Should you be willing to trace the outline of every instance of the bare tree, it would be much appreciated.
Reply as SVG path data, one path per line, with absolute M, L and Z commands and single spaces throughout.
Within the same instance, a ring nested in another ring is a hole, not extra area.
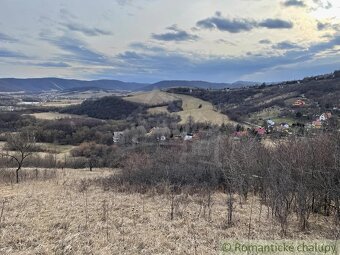
M 22 132 L 22 133 L 11 134 L 6 137 L 7 145 L 7 151 L 2 153 L 1 154 L 6 157 L 10 158 L 12 160 L 17 164 L 16 173 L 16 183 L 19 183 L 19 172 L 21 169 L 25 160 L 26 159 L 30 156 L 32 155 L 35 142 L 35 140 L 34 136 L 26 132 Z
M 88 158 L 88 162 L 89 170 L 92 171 L 95 166 L 96 168 L 97 163 L 97 159 L 96 159 L 95 155 L 91 155 L 89 159 Z

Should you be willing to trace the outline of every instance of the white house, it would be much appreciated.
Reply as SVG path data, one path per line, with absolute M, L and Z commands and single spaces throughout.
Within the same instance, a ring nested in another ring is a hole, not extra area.
M 331 118 L 332 114 L 329 112 L 321 114 L 321 116 L 319 118 L 320 121 L 325 121 L 330 118 Z
M 184 141 L 191 141 L 193 139 L 193 135 L 191 134 L 186 134 L 184 138 Z
M 270 126 L 274 126 L 275 124 L 275 122 L 271 120 L 267 120 L 267 124 Z
M 124 134 L 124 132 L 114 132 L 113 137 L 113 141 L 114 143 L 118 143 L 123 136 Z
M 281 127 L 285 129 L 288 129 L 290 127 L 288 123 L 281 123 Z

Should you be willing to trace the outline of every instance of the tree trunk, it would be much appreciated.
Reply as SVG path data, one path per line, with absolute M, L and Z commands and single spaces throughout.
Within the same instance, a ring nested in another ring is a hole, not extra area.
M 227 221 L 227 225 L 229 228 L 232 224 L 233 212 L 233 200 L 231 191 L 229 191 L 228 194 L 227 204 L 228 210 Z
M 339 199 L 336 199 L 335 202 L 336 211 L 335 220 L 336 225 L 339 225 L 340 223 L 340 203 Z
M 16 170 L 16 181 L 17 185 L 19 182 L 19 172 L 21 168 L 21 166 L 19 166 Z

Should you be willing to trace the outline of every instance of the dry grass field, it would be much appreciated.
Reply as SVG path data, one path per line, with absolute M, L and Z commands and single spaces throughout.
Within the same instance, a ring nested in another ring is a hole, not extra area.
M 36 143 L 35 145 L 39 147 L 42 150 L 38 152 L 35 152 L 33 157 L 36 156 L 42 157 L 42 158 L 46 157 L 51 156 L 55 157 L 59 162 L 64 162 L 66 157 L 66 159 L 71 157 L 70 153 L 72 149 L 76 148 L 78 146 L 68 145 L 60 145 L 48 143 Z M 0 142 L 0 152 L 4 152 L 1 150 L 3 150 L 6 144 L 6 142 Z
M 157 105 L 164 103 L 167 103 L 178 99 L 177 94 L 175 97 L 175 95 L 157 90 L 152 90 L 154 91 L 144 93 L 140 93 L 130 96 L 123 98 L 126 100 L 132 102 L 150 105 L 150 106 Z
M 40 147 L 43 151 L 44 152 L 37 152 L 36 151 L 35 156 L 39 156 L 43 158 L 46 157 L 50 156 L 54 156 L 56 160 L 60 162 L 64 162 L 66 159 L 71 157 L 71 150 L 77 147 L 78 146 L 68 145 L 59 145 L 47 143 L 36 143 L 36 145 Z
M 37 113 L 31 114 L 29 115 L 33 116 L 38 119 L 45 120 L 55 120 L 59 119 L 74 118 L 83 118 L 83 116 L 78 115 L 66 114 L 55 112 L 43 112 L 41 113 Z
M 114 170 L 104 169 L 97 169 L 92 172 L 85 170 L 62 169 L 64 170 L 40 170 L 36 180 L 32 178 L 16 185 L 0 181 L 0 254 L 132 254 L 219 254 L 221 242 L 226 239 L 246 238 L 255 239 L 281 239 L 279 226 L 273 218 L 265 206 L 260 207 L 257 197 L 251 197 L 242 203 L 235 197 L 234 225 L 227 228 L 225 224 L 227 211 L 225 194 L 217 193 L 212 195 L 211 216 L 206 205 L 206 197 L 202 195 L 179 194 L 175 196 L 174 201 L 175 206 L 174 219 L 170 221 L 170 198 L 166 193 L 161 195 L 151 191 L 143 194 L 128 192 L 118 192 L 117 187 L 105 191 L 99 181 L 91 182 L 93 180 L 114 174 Z M 310 219 L 311 224 L 308 232 L 299 232 L 296 226 L 296 218 L 290 218 L 291 223 L 287 238 L 296 239 L 311 239 L 334 238 L 335 228 L 325 217 L 312 215 Z M 43 179 L 44 175 L 53 177 Z M 34 178 L 34 169 L 30 172 Z
M 48 107 L 66 107 L 68 106 L 81 104 L 84 101 L 82 100 L 76 99 L 72 100 L 68 100 L 64 99 L 66 100 L 58 100 L 42 103 L 41 106 Z
M 190 116 L 192 116 L 194 120 L 194 121 L 203 122 L 211 122 L 211 123 L 220 125 L 224 123 L 226 124 L 229 123 L 236 124 L 229 120 L 227 116 L 218 112 L 214 111 L 213 105 L 209 102 L 200 99 L 185 95 L 178 95 L 180 94 L 176 95 L 178 98 L 182 99 L 183 103 L 183 111 L 176 113 L 177 114 L 181 117 L 181 124 L 185 124 Z
M 129 101 L 146 104 L 151 106 L 176 100 L 181 99 L 183 103 L 183 111 L 172 113 L 180 116 L 181 120 L 180 124 L 185 124 L 190 116 L 193 117 L 194 121 L 201 122 L 209 122 L 220 125 L 223 123 L 227 124 L 228 123 L 237 124 L 229 120 L 227 116 L 218 112 L 214 111 L 213 105 L 209 102 L 193 97 L 185 95 L 177 94 L 173 94 L 156 90 L 146 93 L 142 93 L 127 97 L 123 98 Z M 149 108 L 149 113 L 153 114 L 162 113 L 168 113 L 166 107 L 160 107 Z

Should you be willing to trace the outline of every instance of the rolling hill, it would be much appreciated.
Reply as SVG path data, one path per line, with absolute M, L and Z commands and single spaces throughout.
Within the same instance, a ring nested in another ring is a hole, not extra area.
M 240 88 L 228 90 L 208 90 L 199 88 L 195 89 L 183 88 L 173 88 L 168 90 L 168 92 L 197 98 L 211 103 L 220 112 L 227 115 L 232 120 L 245 123 L 251 123 L 259 125 L 263 125 L 263 119 L 273 119 L 283 123 L 301 123 L 305 124 L 310 123 L 323 113 L 326 112 L 337 113 L 340 106 L 340 77 L 333 75 L 322 75 L 324 76 L 308 77 L 299 81 L 292 81 L 269 85 L 254 86 L 245 88 Z M 302 104 L 295 104 L 300 101 Z
M 174 80 L 168 80 L 166 81 L 162 81 L 146 86 L 141 89 L 144 91 L 149 91 L 157 89 L 159 90 L 172 88 L 179 87 L 193 88 L 212 89 L 234 88 L 240 87 L 247 86 L 252 86 L 258 83 L 252 82 L 238 81 L 234 83 L 214 83 L 203 81 L 196 81 Z
M 125 97 L 123 98 L 128 101 L 146 105 L 151 106 L 155 106 L 169 103 L 178 99 L 175 95 L 165 92 L 163 92 L 159 90 L 152 90 L 154 91 L 137 93 L 136 94 Z
M 125 100 L 131 102 L 147 105 L 149 106 L 148 112 L 152 114 L 167 113 L 173 115 L 177 115 L 181 117 L 180 124 L 185 124 L 188 120 L 190 115 L 194 121 L 203 123 L 204 122 L 208 122 L 219 125 L 228 123 L 232 124 L 236 124 L 229 119 L 227 115 L 222 114 L 214 109 L 213 105 L 209 102 L 188 95 L 169 93 L 162 91 L 153 90 L 149 92 L 139 93 L 135 95 L 122 98 Z M 159 105 L 166 104 L 177 100 L 182 101 L 183 110 L 176 112 L 171 113 L 167 110 L 167 106 L 157 106 Z

